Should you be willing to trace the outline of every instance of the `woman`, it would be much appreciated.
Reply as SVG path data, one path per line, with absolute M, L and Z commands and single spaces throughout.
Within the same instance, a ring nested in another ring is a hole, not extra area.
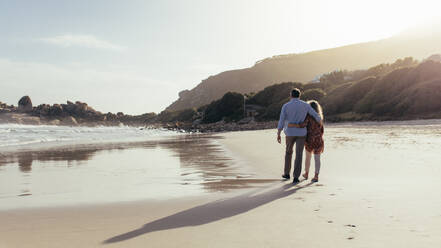
M 306 179 L 308 179 L 311 160 L 312 154 L 314 154 L 315 166 L 315 177 L 310 181 L 314 182 L 318 182 L 321 163 L 320 159 L 320 155 L 324 150 L 324 144 L 323 137 L 324 129 L 322 124 L 317 122 L 311 115 L 307 115 L 304 122 L 300 124 L 289 124 L 289 127 L 297 127 L 301 128 L 306 127 L 307 129 L 307 135 L 305 143 L 306 156 L 305 159 L 305 172 L 302 176 Z M 319 103 L 314 100 L 307 101 L 313 109 L 318 113 L 323 121 L 323 114 L 322 109 Z

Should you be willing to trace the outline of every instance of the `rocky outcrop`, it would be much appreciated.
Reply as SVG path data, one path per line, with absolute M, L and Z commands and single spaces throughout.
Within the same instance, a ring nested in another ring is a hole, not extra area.
M 84 118 L 89 120 L 98 121 L 102 121 L 105 119 L 104 115 L 100 112 L 95 110 L 86 103 L 78 101 L 75 102 L 75 104 L 67 100 L 67 104 L 62 104 L 65 113 L 66 113 L 70 116 L 77 118 Z
M 23 112 L 31 112 L 33 109 L 32 102 L 29 96 L 24 96 L 19 100 L 18 105 L 18 111 Z
M 184 90 L 178 93 L 178 94 L 180 98 L 188 97 L 186 96 L 191 92 L 188 90 Z
M 34 124 L 61 125 L 73 126 L 82 125 L 90 126 L 101 125 L 129 125 L 142 126 L 149 125 L 155 122 L 156 118 L 156 113 L 148 113 L 134 116 L 125 114 L 119 111 L 117 114 L 111 113 L 103 114 L 87 105 L 89 104 L 79 101 L 74 102 L 68 101 L 64 104 L 43 104 L 33 107 L 29 96 L 25 96 L 20 99 L 19 104 L 19 108 L 0 102 L 0 123 Z
M 67 101 L 66 104 L 55 104 L 51 105 L 45 104 L 37 105 L 32 112 L 33 115 L 42 117 L 57 118 L 73 117 L 75 119 L 83 119 L 89 121 L 105 121 L 105 116 L 101 112 L 97 111 L 90 107 L 86 103 L 78 101 L 74 103 L 70 101 Z

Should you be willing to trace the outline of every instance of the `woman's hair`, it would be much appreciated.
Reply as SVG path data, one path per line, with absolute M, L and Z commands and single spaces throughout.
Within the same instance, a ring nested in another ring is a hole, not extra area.
M 308 105 L 309 103 L 310 105 L 319 115 L 322 119 L 324 118 L 322 108 L 320 104 L 315 100 L 311 100 L 307 101 Z

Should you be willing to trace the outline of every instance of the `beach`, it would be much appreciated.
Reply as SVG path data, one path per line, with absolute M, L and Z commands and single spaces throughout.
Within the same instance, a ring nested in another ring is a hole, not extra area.
M 144 172 L 138 167 L 129 167 L 137 170 L 132 177 L 123 177 L 129 186 L 126 191 L 113 188 L 92 193 L 109 192 L 104 197 L 96 199 L 89 193 L 79 193 L 88 188 L 72 192 L 71 196 L 85 201 L 55 202 L 63 192 L 52 198 L 41 198 L 36 191 L 35 201 L 28 201 L 35 206 L 26 207 L 22 201 L 12 197 L 14 203 L 0 211 L 0 247 L 231 247 L 272 247 L 295 246 L 318 247 L 437 247 L 441 245 L 441 173 L 439 149 L 441 142 L 441 121 L 430 121 L 332 124 L 325 127 L 325 151 L 323 155 L 320 180 L 317 184 L 305 179 L 296 185 L 280 179 L 283 167 L 284 145 L 276 143 L 276 130 L 234 132 L 209 135 L 179 141 L 175 139 L 88 147 L 109 160 L 123 159 L 135 165 L 140 159 L 149 160 L 156 154 L 158 163 L 179 165 L 168 170 L 180 173 L 165 183 L 133 183 Z M 66 160 L 45 156 L 41 150 L 36 151 L 31 171 L 38 171 L 38 166 L 48 166 L 44 159 L 56 164 Z M 99 167 L 102 162 L 97 154 L 94 158 L 83 159 L 83 170 L 94 172 L 86 166 L 93 162 Z M 0 173 L 11 175 L 10 169 L 18 171 L 16 163 L 0 165 Z M 15 162 L 25 154 L 15 153 Z M 152 156 L 140 158 L 144 152 L 148 152 Z M 99 185 L 103 181 L 95 181 L 89 185 Z M 111 159 L 107 153 L 120 155 Z M 167 170 L 160 170 L 159 176 L 166 174 Z M 128 198 L 117 200 L 131 192 Z M 116 184 L 119 177 L 112 177 Z M 2 187 L 8 187 L 3 179 Z M 172 157 L 180 159 L 171 162 Z M 7 201 L 1 197 L 1 204 Z M 40 203 L 50 200 L 50 204 Z M 188 174 L 182 173 L 182 167 Z

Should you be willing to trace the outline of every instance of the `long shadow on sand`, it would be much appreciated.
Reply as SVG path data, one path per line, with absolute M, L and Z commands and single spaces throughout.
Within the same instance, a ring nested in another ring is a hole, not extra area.
M 147 234 L 152 232 L 171 229 L 190 226 L 197 226 L 217 221 L 226 218 L 241 214 L 278 199 L 286 197 L 301 189 L 311 185 L 313 183 L 309 183 L 302 186 L 295 186 L 291 184 L 284 184 L 266 192 L 258 193 L 259 190 L 252 191 L 238 196 L 223 200 L 216 201 L 195 207 L 154 221 L 146 224 L 140 228 L 129 232 L 118 235 L 103 241 L 104 244 L 119 242 L 134 238 L 141 235 Z

